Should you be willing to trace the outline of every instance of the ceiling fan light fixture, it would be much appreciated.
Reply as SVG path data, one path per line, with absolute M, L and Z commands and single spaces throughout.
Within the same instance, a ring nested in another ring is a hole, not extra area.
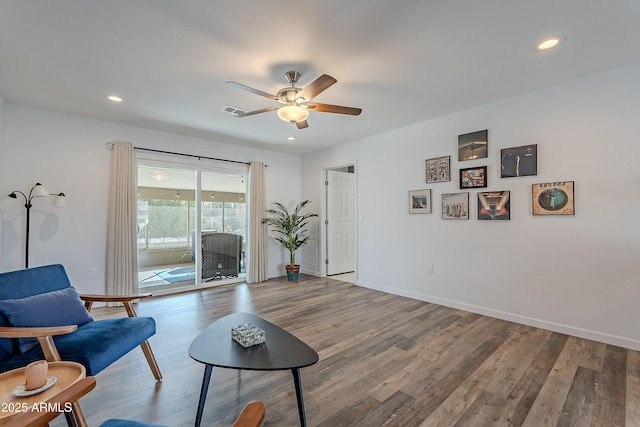
M 160 181 L 164 181 L 168 179 L 168 176 L 165 171 L 159 170 L 154 170 L 152 174 L 153 179 Z
M 295 105 L 286 105 L 282 107 L 277 110 L 277 114 L 280 119 L 287 122 L 295 123 L 307 120 L 309 113 L 307 109 L 300 106 L 293 104 Z

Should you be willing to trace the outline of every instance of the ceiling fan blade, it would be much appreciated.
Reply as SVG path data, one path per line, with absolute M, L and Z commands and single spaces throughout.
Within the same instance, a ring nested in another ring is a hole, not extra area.
M 309 101 L 328 88 L 337 82 L 337 80 L 329 75 L 323 74 L 311 83 L 301 90 L 298 96 L 303 98 L 307 101 Z
M 308 127 L 308 123 L 307 120 L 303 120 L 305 121 L 296 122 L 296 125 L 298 129 L 303 129 Z
M 240 114 L 236 117 L 243 117 L 250 116 L 262 113 L 276 110 L 281 107 L 277 106 L 273 106 L 271 107 L 263 108 L 263 109 L 245 112 L 244 114 Z
M 343 114 L 352 115 L 359 115 L 362 111 L 362 109 L 358 108 L 342 106 L 328 104 L 318 103 L 310 103 L 306 106 L 314 111 L 323 112 Z
M 273 100 L 278 101 L 282 101 L 278 97 L 265 92 L 245 85 L 232 81 L 227 81 L 226 84 L 257 95 Z

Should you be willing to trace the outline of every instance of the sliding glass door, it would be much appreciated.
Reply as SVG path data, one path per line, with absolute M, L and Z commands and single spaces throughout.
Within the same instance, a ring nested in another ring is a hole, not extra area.
M 246 231 L 246 171 L 223 170 L 139 160 L 138 167 L 138 246 L 139 286 L 142 291 L 162 292 L 208 284 L 224 284 L 244 280 L 244 250 Z

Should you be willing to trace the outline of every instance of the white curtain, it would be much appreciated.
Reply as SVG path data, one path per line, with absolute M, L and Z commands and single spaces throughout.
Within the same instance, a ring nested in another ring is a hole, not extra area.
M 267 226 L 262 224 L 262 218 L 264 218 L 266 209 L 266 201 L 265 166 L 262 162 L 252 161 L 249 167 L 249 232 L 249 247 L 247 265 L 247 275 L 246 279 L 247 283 L 253 283 L 265 281 L 268 277 L 267 236 Z
M 138 294 L 136 224 L 136 178 L 134 148 L 132 144 L 123 142 L 113 142 L 112 148 L 111 171 L 108 216 L 107 256 L 106 275 L 107 284 L 106 289 L 108 295 L 133 295 Z

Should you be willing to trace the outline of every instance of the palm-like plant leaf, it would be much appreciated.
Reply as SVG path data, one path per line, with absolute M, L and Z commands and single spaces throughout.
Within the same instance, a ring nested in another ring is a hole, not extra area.
M 310 218 L 318 216 L 314 213 L 303 213 L 303 209 L 311 202 L 307 199 L 297 204 L 292 213 L 285 206 L 279 202 L 274 202 L 275 208 L 269 209 L 265 212 L 269 215 L 261 221 L 271 227 L 272 231 L 276 233 L 274 239 L 290 252 L 290 260 L 291 266 L 295 265 L 295 253 L 297 249 L 307 244 L 311 237 L 307 235 L 307 228 Z

